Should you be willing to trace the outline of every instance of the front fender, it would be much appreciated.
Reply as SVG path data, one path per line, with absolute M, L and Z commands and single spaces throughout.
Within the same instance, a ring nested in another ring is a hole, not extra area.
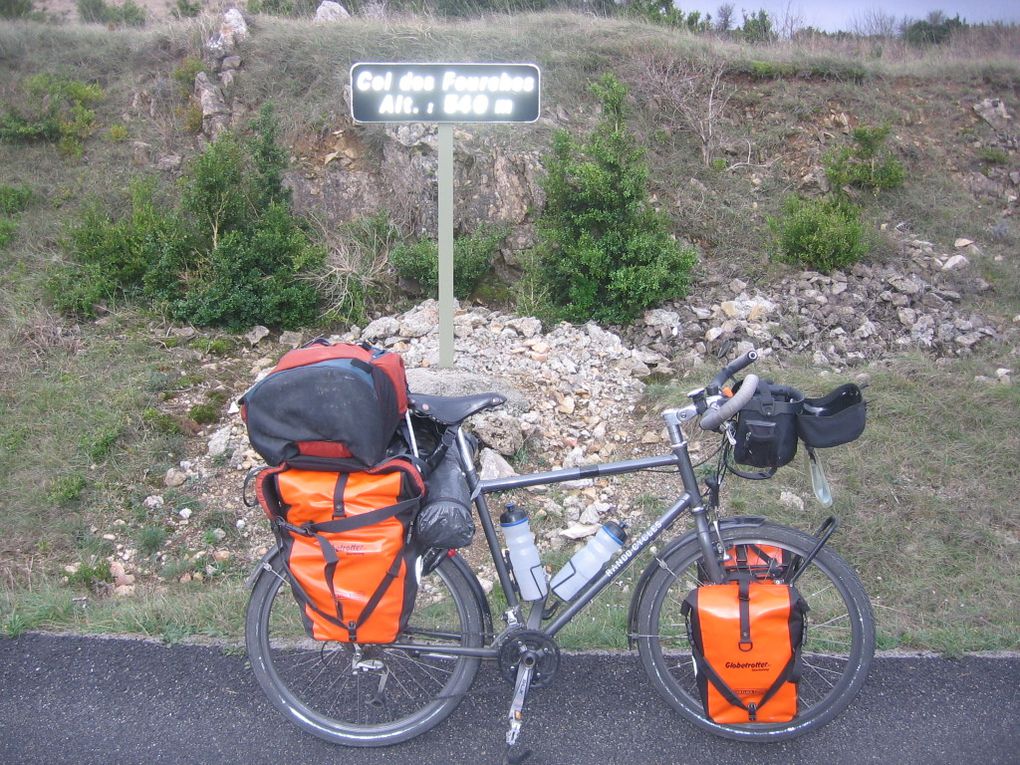
M 628 618 L 628 645 L 633 650 L 636 631 L 637 607 L 652 577 L 659 569 L 661 565 L 660 561 L 668 557 L 675 550 L 697 539 L 696 529 L 692 529 L 685 534 L 670 541 L 662 552 L 656 555 L 652 562 L 646 567 L 637 583 L 630 602 Z M 747 527 L 754 528 L 763 525 L 766 521 L 765 516 L 731 516 L 722 518 L 718 521 L 720 530 L 737 527 Z

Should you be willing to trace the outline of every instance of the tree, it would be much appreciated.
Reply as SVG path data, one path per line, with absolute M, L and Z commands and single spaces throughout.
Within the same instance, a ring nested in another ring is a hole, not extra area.
M 680 245 L 670 236 L 666 218 L 651 207 L 647 185 L 649 172 L 643 150 L 626 126 L 626 89 L 613 75 L 606 75 L 591 86 L 602 107 L 602 121 L 584 141 L 578 141 L 565 131 L 557 132 L 543 185 L 547 204 L 538 222 L 540 270 L 558 319 L 627 323 L 653 304 L 685 294 L 696 253 Z
M 747 42 L 756 43 L 768 43 L 774 41 L 776 36 L 770 16 L 763 8 L 756 13 L 748 16 L 746 12 L 743 13 L 743 25 L 739 33 Z
M 728 33 L 733 26 L 735 19 L 734 17 L 735 11 L 733 3 L 724 3 L 718 7 L 714 27 L 715 32 L 724 34 Z

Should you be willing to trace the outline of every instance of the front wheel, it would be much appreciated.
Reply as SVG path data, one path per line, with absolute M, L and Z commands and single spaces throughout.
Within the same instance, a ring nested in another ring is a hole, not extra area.
M 453 711 L 469 688 L 479 667 L 480 659 L 444 653 L 443 646 L 482 646 L 484 625 L 483 610 L 468 579 L 452 558 L 445 558 L 433 572 L 423 577 L 407 629 L 397 640 L 422 646 L 415 650 L 402 650 L 386 645 L 353 645 L 348 643 L 315 641 L 306 635 L 299 606 L 291 594 L 282 556 L 276 555 L 260 573 L 253 588 L 246 615 L 245 634 L 247 652 L 256 677 L 273 706 L 300 727 L 318 737 L 337 744 L 360 747 L 386 746 L 404 741 L 435 727 Z
M 802 671 L 798 689 L 798 713 L 791 722 L 777 723 L 718 724 L 708 718 L 701 703 L 686 625 L 681 606 L 688 592 L 705 583 L 701 546 L 694 538 L 653 562 L 658 567 L 636 604 L 636 639 L 642 664 L 654 687 L 675 710 L 698 727 L 727 738 L 752 741 L 775 741 L 794 737 L 825 725 L 847 707 L 862 687 L 874 652 L 875 630 L 870 603 L 858 577 L 841 557 L 824 547 L 795 584 L 808 605 L 806 640 L 802 649 Z M 767 546 L 781 547 L 797 559 L 808 555 L 817 540 L 793 528 L 765 524 L 754 527 L 724 527 L 721 533 L 727 550 Z

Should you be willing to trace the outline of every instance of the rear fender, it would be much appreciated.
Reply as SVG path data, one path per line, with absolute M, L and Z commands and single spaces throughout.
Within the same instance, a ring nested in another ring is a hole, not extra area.
M 663 561 L 667 558 L 677 549 L 697 539 L 696 529 L 692 529 L 684 535 L 669 542 L 663 551 L 657 554 L 641 575 L 631 599 L 628 617 L 628 644 L 630 648 L 634 649 L 634 637 L 637 627 L 637 608 L 647 587 L 653 576 L 664 565 Z M 722 518 L 718 521 L 720 530 L 741 527 L 754 528 L 759 527 L 766 522 L 766 518 L 762 516 L 732 516 Z

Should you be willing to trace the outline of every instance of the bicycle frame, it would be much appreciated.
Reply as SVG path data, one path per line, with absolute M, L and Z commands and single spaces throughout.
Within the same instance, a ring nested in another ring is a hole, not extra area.
M 518 617 L 522 606 L 508 568 L 485 495 L 534 486 L 631 473 L 647 469 L 675 467 L 681 479 L 684 493 L 627 547 L 612 562 L 603 573 L 587 584 L 549 625 L 541 627 L 541 619 L 546 600 L 534 601 L 530 613 L 526 615 L 526 626 L 552 638 L 564 627 L 634 561 L 637 556 L 656 540 L 686 512 L 690 511 L 695 521 L 697 535 L 703 550 L 706 570 L 712 581 L 723 581 L 722 572 L 716 557 L 707 516 L 685 438 L 680 427 L 679 409 L 663 412 L 671 445 L 671 454 L 661 456 L 567 468 L 499 479 L 480 479 L 474 468 L 471 449 L 459 428 L 456 432 L 458 449 L 486 541 L 502 588 L 505 594 L 512 622 L 508 629 L 519 625 Z M 495 658 L 499 652 L 493 647 L 442 646 L 443 654 Z M 392 648 L 437 650 L 434 646 L 410 643 L 394 643 Z M 492 642 L 498 644 L 499 634 Z

